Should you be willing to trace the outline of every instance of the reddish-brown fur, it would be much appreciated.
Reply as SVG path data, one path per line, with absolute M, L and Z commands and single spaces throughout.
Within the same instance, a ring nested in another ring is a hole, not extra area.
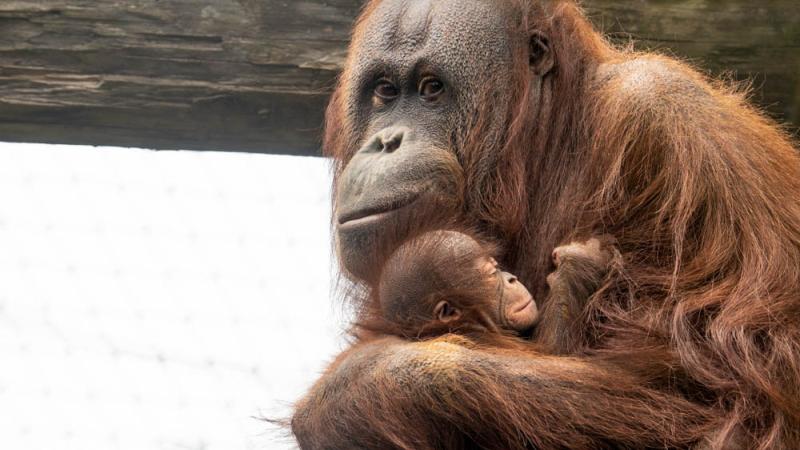
M 573 2 L 513 0 L 520 12 L 519 22 L 508 25 L 519 33 L 544 29 L 553 44 L 557 70 L 541 109 L 531 98 L 526 55 L 519 53 L 513 90 L 516 101 L 509 109 L 501 147 L 488 156 L 482 146 L 489 133 L 480 117 L 456 148 L 464 157 L 466 213 L 505 245 L 504 263 L 542 299 L 552 249 L 575 235 L 606 234 L 615 236 L 626 267 L 593 297 L 585 313 L 584 341 L 572 357 L 541 356 L 497 341 L 488 346 L 454 336 L 416 345 L 363 332 L 355 347 L 341 355 L 298 408 L 292 425 L 303 447 L 332 449 L 349 441 L 358 447 L 447 448 L 478 444 L 489 448 L 523 448 L 528 442 L 542 448 L 690 447 L 779 449 L 800 448 L 800 158 L 788 135 L 748 103 L 743 92 L 703 76 L 689 66 L 670 58 L 611 47 L 591 26 Z M 343 89 L 338 89 L 328 109 L 325 148 L 341 168 L 357 145 L 343 110 Z M 361 29 L 357 24 L 352 45 L 359 46 Z M 365 18 L 378 2 L 372 1 L 365 7 Z

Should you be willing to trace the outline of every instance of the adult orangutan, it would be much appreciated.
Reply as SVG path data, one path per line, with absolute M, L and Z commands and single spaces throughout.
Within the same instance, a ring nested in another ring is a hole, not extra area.
M 556 0 L 369 0 L 355 28 L 347 64 L 328 111 L 325 150 L 337 161 L 334 221 L 341 263 L 352 278 L 365 275 L 388 235 L 382 231 L 402 220 L 424 228 L 429 220 L 417 204 L 435 202 L 441 210 L 479 225 L 481 232 L 504 245 L 500 263 L 519 276 L 537 299 L 544 299 L 552 249 L 572 239 L 598 235 L 615 236 L 625 269 L 609 277 L 573 323 L 583 332 L 571 355 L 547 356 L 482 346 L 456 335 L 418 343 L 361 332 L 353 347 L 338 357 L 296 409 L 291 426 L 302 448 L 751 448 L 800 448 L 800 159 L 787 134 L 751 106 L 736 89 L 708 79 L 686 65 L 670 58 L 611 47 L 591 26 L 573 2 Z M 544 304 L 540 329 L 559 312 Z

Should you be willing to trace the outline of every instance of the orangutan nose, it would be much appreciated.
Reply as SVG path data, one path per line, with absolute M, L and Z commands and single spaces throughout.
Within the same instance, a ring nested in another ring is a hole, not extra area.
M 367 147 L 374 151 L 386 153 L 391 153 L 399 149 L 408 133 L 409 129 L 402 127 L 391 127 L 381 131 L 374 136 L 371 143 Z
M 509 284 L 513 284 L 517 282 L 518 280 L 518 278 L 514 275 L 507 272 L 503 272 L 503 274 Z
M 406 130 L 401 128 L 390 128 L 379 133 L 379 150 L 387 153 L 391 153 L 398 149 L 401 146 Z

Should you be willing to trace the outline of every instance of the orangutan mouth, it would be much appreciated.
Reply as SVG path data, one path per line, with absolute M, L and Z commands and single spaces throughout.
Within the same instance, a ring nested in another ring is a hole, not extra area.
M 520 306 L 516 307 L 513 311 L 514 314 L 519 313 L 526 309 L 533 301 L 532 297 L 527 300 L 523 302 L 520 302 Z
M 378 221 L 395 212 L 410 205 L 416 201 L 419 195 L 413 195 L 402 199 L 393 201 L 382 205 L 369 207 L 354 211 L 341 214 L 338 219 L 339 227 L 354 227 Z

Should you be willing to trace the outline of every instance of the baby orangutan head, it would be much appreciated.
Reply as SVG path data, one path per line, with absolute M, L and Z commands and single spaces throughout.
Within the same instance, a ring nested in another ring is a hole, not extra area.
M 492 245 L 480 243 L 470 235 L 455 231 L 433 231 L 415 237 L 400 246 L 387 260 L 380 274 L 377 291 L 383 319 L 397 327 L 399 332 L 407 336 L 429 336 L 448 332 L 493 331 L 509 330 L 522 334 L 531 330 L 538 320 L 538 309 L 530 293 L 514 275 L 500 270 L 494 258 L 496 250 Z

